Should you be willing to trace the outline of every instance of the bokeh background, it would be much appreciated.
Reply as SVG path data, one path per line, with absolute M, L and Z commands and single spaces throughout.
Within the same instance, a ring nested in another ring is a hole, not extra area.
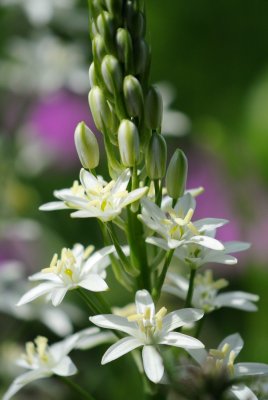
M 189 187 L 204 186 L 205 191 L 198 201 L 197 217 L 222 217 L 230 220 L 230 224 L 221 230 L 220 237 L 225 240 L 241 240 L 253 243 L 250 250 L 239 256 L 239 264 L 228 268 L 214 267 L 215 275 L 229 278 L 231 288 L 260 294 L 259 313 L 244 313 L 233 310 L 221 310 L 214 314 L 203 333 L 208 345 L 215 346 L 222 337 L 237 331 L 241 333 L 246 343 L 242 356 L 245 361 L 268 362 L 267 340 L 268 336 L 268 160 L 268 1 L 227 0 L 190 2 L 186 0 L 146 0 L 148 38 L 152 47 L 152 62 L 151 81 L 158 84 L 165 101 L 165 130 L 170 154 L 178 146 L 184 149 L 189 159 Z M 76 124 L 83 120 L 94 129 L 87 102 L 88 84 L 88 67 L 91 61 L 91 51 L 88 33 L 88 14 L 86 1 L 66 0 L 0 0 L 0 179 L 1 183 L 0 212 L 0 394 L 17 372 L 12 360 L 21 352 L 20 344 L 38 334 L 48 335 L 52 341 L 69 332 L 87 326 L 87 317 L 81 304 L 71 305 L 72 295 L 65 304 L 67 315 L 55 316 L 51 308 L 49 315 L 43 315 L 42 305 L 31 306 L 28 310 L 17 310 L 13 305 L 25 288 L 27 275 L 45 266 L 60 248 L 78 242 L 100 246 L 101 236 L 94 220 L 71 220 L 66 212 L 44 213 L 38 212 L 38 206 L 51 199 L 53 189 L 67 187 L 77 178 L 80 167 L 73 143 L 73 134 Z M 137 374 L 128 355 L 107 367 L 98 366 L 104 346 L 88 353 L 73 355 L 87 368 L 78 379 L 85 380 L 93 393 L 101 399 L 122 398 L 134 399 L 141 398 Z M 41 382 L 36 390 L 35 385 L 17 395 L 18 399 L 27 399 L 30 393 L 39 399 L 69 398 L 60 385 L 47 385 Z M 123 305 L 129 298 L 120 288 L 112 297 L 116 305 Z M 121 384 L 128 379 L 128 385 Z M 106 157 L 102 154 L 103 165 Z

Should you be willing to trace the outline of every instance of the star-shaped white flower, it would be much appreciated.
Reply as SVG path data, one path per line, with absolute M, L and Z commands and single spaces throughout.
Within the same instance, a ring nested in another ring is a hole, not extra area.
M 146 242 L 160 247 L 166 249 L 175 249 L 184 244 L 197 244 L 204 247 L 216 250 L 223 250 L 224 246 L 221 242 L 210 236 L 206 235 L 206 233 L 226 224 L 228 221 L 221 219 L 208 218 L 199 220 L 194 222 L 191 221 L 195 207 L 195 200 L 190 193 L 185 193 L 177 202 L 174 208 L 171 207 L 171 199 L 166 201 L 160 208 L 147 198 L 142 199 L 142 213 L 138 218 L 153 231 L 162 237 L 150 237 L 146 239 Z
M 77 369 L 67 354 L 75 347 L 77 340 L 77 335 L 72 336 L 49 347 L 47 338 L 40 336 L 37 337 L 34 342 L 30 342 L 26 343 L 26 351 L 17 362 L 18 365 L 31 371 L 24 373 L 15 379 L 3 397 L 3 400 L 8 400 L 12 397 L 23 387 L 29 383 L 42 378 L 46 378 L 53 375 L 66 376 L 74 375 L 77 371 Z
M 80 177 L 81 185 L 76 181 L 72 188 L 55 191 L 54 194 L 60 201 L 47 203 L 40 207 L 40 210 L 47 211 L 61 209 L 75 209 L 79 210 L 71 214 L 72 217 L 86 218 L 95 217 L 105 222 L 110 221 L 120 214 L 123 208 L 132 203 L 137 201 L 147 192 L 148 188 L 144 187 L 136 189 L 130 192 L 127 191 L 127 187 L 130 179 L 130 174 L 129 170 L 125 170 L 118 178 L 116 181 L 105 182 L 102 177 L 96 177 L 91 173 L 81 168 Z
M 90 317 L 91 322 L 102 328 L 114 329 L 130 335 L 125 337 L 114 344 L 107 350 L 102 359 L 102 364 L 106 364 L 139 347 L 143 346 L 142 355 L 143 363 L 145 372 L 149 379 L 156 383 L 160 381 L 164 373 L 164 367 L 162 358 L 157 349 L 158 345 L 167 345 L 191 349 L 204 347 L 202 343 L 198 340 L 189 336 L 173 331 L 178 328 L 186 324 L 199 320 L 203 315 L 203 311 L 191 308 L 174 311 L 166 315 L 167 310 L 163 306 L 156 314 L 154 304 L 150 295 L 146 290 L 139 290 L 136 294 L 136 314 L 127 318 L 111 314 Z
M 217 349 L 213 349 L 208 352 L 204 349 L 199 349 L 197 350 L 193 349 L 187 350 L 192 357 L 202 366 L 206 365 L 211 367 L 211 373 L 217 373 L 224 369 L 228 373 L 230 378 L 241 378 L 249 376 L 268 375 L 268 364 L 250 362 L 244 363 L 238 363 L 234 364 L 235 359 L 238 355 L 243 347 L 243 341 L 239 334 L 234 334 L 225 338 L 220 344 Z M 240 400 L 258 400 L 254 393 L 246 385 L 242 384 L 236 384 L 231 386 L 230 391 L 234 396 Z
M 259 296 L 250 293 L 239 291 L 223 292 L 225 293 L 218 294 L 219 290 L 220 290 L 228 285 L 228 283 L 225 279 L 213 280 L 212 270 L 207 270 L 202 274 L 198 274 L 195 279 L 193 296 L 191 302 L 194 307 L 202 309 L 207 313 L 223 307 L 229 307 L 247 311 L 256 311 L 258 307 L 253 303 L 259 300 Z M 189 280 L 184 277 L 174 273 L 168 272 L 167 276 L 167 280 L 163 287 L 164 291 L 185 300 L 187 296 L 189 285 Z
M 114 246 L 109 246 L 102 249 L 102 250 L 93 252 L 94 246 L 89 246 L 86 250 L 81 244 L 76 244 L 72 250 L 64 248 L 61 253 L 60 259 L 56 253 L 53 257 L 49 267 L 44 269 L 39 273 L 32 275 L 29 279 L 33 281 L 46 281 L 31 289 L 23 295 L 17 305 L 19 306 L 34 300 L 40 296 L 47 295 L 49 300 L 51 300 L 54 306 L 58 306 L 62 301 L 68 291 L 80 287 L 95 292 L 106 291 L 108 287 L 105 281 L 105 269 L 110 263 L 109 255 L 114 251 Z

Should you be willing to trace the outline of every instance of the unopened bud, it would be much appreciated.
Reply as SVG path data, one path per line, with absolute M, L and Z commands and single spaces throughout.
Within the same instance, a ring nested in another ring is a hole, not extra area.
M 103 38 L 100 34 L 97 34 L 92 41 L 92 50 L 94 62 L 101 64 L 101 63 L 103 59 L 107 53 L 105 45 L 105 42 Z
M 114 15 L 121 15 L 122 13 L 122 8 L 123 4 L 122 0 L 105 0 L 106 6 L 109 12 Z
M 106 100 L 106 99 L 100 87 L 96 86 L 90 90 L 88 98 L 91 111 L 94 121 L 95 124 L 98 130 L 103 132 L 108 129 L 110 124 L 111 118 L 111 112 Z
M 77 152 L 81 163 L 84 168 L 89 169 L 93 169 L 97 167 L 99 163 L 99 148 L 97 140 L 93 132 L 86 126 L 84 122 L 80 122 L 77 126 L 75 130 L 74 139 Z
M 92 62 L 89 69 L 89 75 L 90 87 L 92 88 L 93 86 L 97 86 L 98 82 L 98 80 L 96 74 L 94 62 Z
M 135 43 L 134 51 L 135 69 L 135 74 L 146 74 L 148 67 L 149 69 L 150 61 L 150 50 L 148 45 L 146 41 L 142 39 L 141 40 L 137 40 Z
M 167 150 L 166 142 L 163 136 L 157 133 L 153 133 L 151 137 L 147 148 L 145 161 L 146 163 L 146 169 L 148 177 L 153 180 L 158 179 L 162 179 L 165 175 L 166 170 Z
M 116 41 L 118 57 L 121 62 L 125 64 L 125 68 L 127 72 L 131 71 L 133 67 L 133 51 L 132 40 L 130 34 L 127 29 L 119 28 L 116 33 Z
M 120 124 L 118 132 L 118 141 L 120 154 L 123 165 L 127 167 L 132 167 L 138 162 L 139 158 L 139 137 L 138 130 L 135 124 L 131 121 L 124 119 Z
M 119 62 L 114 56 L 110 55 L 106 55 L 103 60 L 101 66 L 101 70 L 104 81 L 106 86 L 110 93 L 114 94 L 115 92 L 117 93 L 121 91 L 122 89 L 122 73 L 121 68 Z
M 145 32 L 145 18 L 142 12 L 138 11 L 134 11 L 133 9 L 127 8 L 127 25 L 132 37 L 136 39 L 138 38 L 142 38 L 144 36 Z
M 178 148 L 174 153 L 171 159 L 167 170 L 166 179 L 166 186 L 168 195 L 174 199 L 177 199 L 183 195 L 185 191 L 187 177 L 188 167 L 188 162 L 186 157 L 183 151 Z
M 103 37 L 106 44 L 110 48 L 114 47 L 113 46 L 113 37 L 115 29 L 115 24 L 113 16 L 108 12 L 104 11 L 99 14 L 96 23 L 98 31 L 102 37 Z
M 143 93 L 142 88 L 138 80 L 134 76 L 130 75 L 129 75 L 124 78 L 123 87 L 124 97 L 125 101 L 125 105 L 129 116 L 132 117 L 137 117 L 141 118 L 143 111 L 144 106 Z
M 145 108 L 145 118 L 147 127 L 151 129 L 152 130 L 156 130 L 161 128 L 161 124 L 163 111 L 163 105 L 162 98 L 160 94 L 155 87 L 150 87 L 146 97 Z

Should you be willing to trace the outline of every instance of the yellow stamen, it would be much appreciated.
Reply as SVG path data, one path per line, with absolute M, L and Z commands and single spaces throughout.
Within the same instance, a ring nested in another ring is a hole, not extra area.
M 33 362 L 35 352 L 34 343 L 32 342 L 27 342 L 25 346 L 26 350 L 26 361 L 30 364 L 34 363 Z

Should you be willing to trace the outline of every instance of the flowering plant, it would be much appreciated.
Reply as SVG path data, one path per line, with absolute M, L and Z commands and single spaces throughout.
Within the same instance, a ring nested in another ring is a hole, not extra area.
M 29 278 L 35 285 L 20 298 L 18 307 L 42 297 L 59 308 L 70 290 L 78 293 L 86 303 L 90 322 L 99 327 L 81 331 L 49 347 L 46 338 L 39 336 L 35 341 L 26 344 L 26 353 L 18 363 L 31 371 L 15 379 L 4 396 L 4 400 L 9 399 L 31 381 L 54 375 L 59 376 L 85 399 L 94 399 L 92 395 L 67 378 L 78 371 L 68 355 L 74 349 L 87 349 L 104 342 L 113 342 L 103 356 L 101 364 L 106 364 L 130 352 L 142 378 L 144 393 L 152 398 L 161 398 L 198 399 L 187 392 L 183 384 L 185 377 L 192 378 L 189 365 L 207 382 L 214 379 L 215 385 L 203 385 L 198 398 L 228 399 L 232 396 L 244 400 L 257 398 L 243 380 L 245 376 L 268 374 L 268 366 L 264 364 L 233 363 L 242 343 L 239 334 L 227 337 L 217 350 L 205 351 L 205 344 L 198 337 L 205 320 L 211 312 L 221 307 L 231 307 L 255 312 L 258 295 L 238 291 L 218 293 L 228 283 L 223 279 L 213 281 L 211 273 L 205 267 L 207 263 L 235 264 L 238 260 L 231 254 L 247 249 L 250 245 L 240 242 L 223 243 L 216 238 L 218 229 L 229 221 L 212 217 L 196 220 L 194 213 L 201 189 L 187 190 L 188 159 L 181 149 L 176 149 L 168 165 L 166 141 L 161 132 L 163 113 L 162 98 L 157 89 L 149 83 L 151 52 L 145 37 L 146 18 L 143 0 L 89 0 L 93 60 L 89 69 L 90 86 L 89 105 L 96 126 L 103 136 L 110 179 L 106 180 L 96 172 L 99 162 L 99 145 L 93 132 L 81 121 L 75 131 L 75 144 L 82 167 L 79 179 L 70 188 L 54 191 L 57 200 L 39 207 L 45 211 L 71 209 L 73 218 L 97 218 L 103 238 L 103 248 L 94 252 L 94 247 L 77 244 L 71 249 L 63 248 L 60 257 L 54 255 L 49 266 Z M 104 296 L 108 288 L 113 292 L 113 282 L 106 273 L 109 268 L 122 291 L 128 291 L 136 306 L 134 312 L 123 310 L 119 316 Z M 184 300 L 184 307 L 167 313 L 167 309 L 159 305 L 166 291 Z M 188 357 L 186 366 L 181 361 L 184 357 Z M 114 332 L 99 331 L 100 327 Z

